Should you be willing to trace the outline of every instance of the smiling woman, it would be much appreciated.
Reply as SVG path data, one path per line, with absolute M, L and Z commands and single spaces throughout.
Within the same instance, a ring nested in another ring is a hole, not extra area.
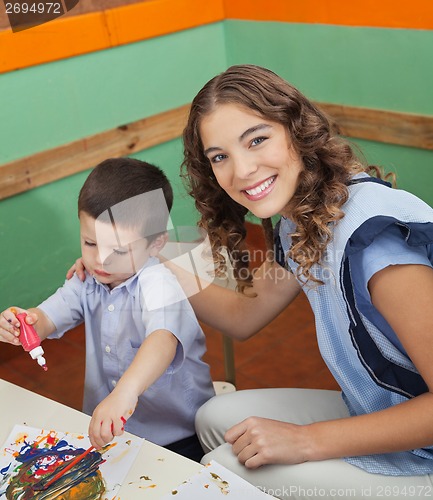
M 316 280 L 310 272 L 311 267 L 320 260 L 331 235 L 329 224 L 337 221 L 343 216 L 340 208 L 347 199 L 347 184 L 354 174 L 364 171 L 364 167 L 354 154 L 350 146 L 335 133 L 328 117 L 297 89 L 270 71 L 246 65 L 231 68 L 219 78 L 214 78 L 201 90 L 193 101 L 187 126 L 184 132 L 186 179 L 201 214 L 201 224 L 209 232 L 215 253 L 219 254 L 219 247 L 226 246 L 238 276 L 246 276 L 242 242 L 245 237 L 244 218 L 248 211 L 265 220 L 277 214 L 290 217 L 297 223 L 297 230 L 293 237 L 293 252 L 297 254 L 298 272 L 308 279 Z M 305 219 L 305 213 L 314 210 L 316 217 Z M 247 277 L 240 285 L 248 287 L 252 277 Z M 225 236 L 220 230 L 221 224 L 228 228 Z M 269 233 L 268 242 L 273 239 Z
M 202 461 L 216 460 L 266 491 L 281 491 L 281 497 L 311 498 L 310 491 L 323 491 L 326 497 L 337 489 L 350 488 L 352 498 L 362 499 L 367 485 L 375 496 L 391 488 L 397 498 L 405 498 L 403 485 L 411 485 L 428 494 L 433 476 L 433 433 L 429 416 L 433 410 L 433 323 L 427 304 L 433 300 L 433 210 L 414 195 L 390 187 L 377 167 L 365 167 L 323 113 L 298 90 L 268 69 L 250 65 L 234 66 L 209 81 L 194 98 L 184 136 L 185 149 L 184 172 L 192 196 L 201 215 L 200 226 L 207 230 L 217 262 L 223 268 L 222 247 L 226 247 L 242 294 L 212 285 L 190 300 L 200 320 L 234 338 L 247 339 L 276 317 L 301 290 L 306 293 L 315 315 L 318 342 L 323 358 L 340 386 L 342 392 L 287 389 L 239 391 L 211 399 L 197 412 L 196 429 L 207 454 Z M 260 268 L 245 276 L 249 256 L 244 247 L 246 214 L 250 212 L 262 218 L 274 251 Z M 269 217 L 281 216 L 273 234 Z
M 259 218 L 268 218 L 278 213 L 282 213 L 295 192 L 302 164 L 300 158 L 291 145 L 287 130 L 282 124 L 263 119 L 263 117 L 243 107 L 231 104 L 219 106 L 203 118 L 200 128 L 205 154 L 209 160 L 217 182 L 231 198 L 246 208 Z M 272 192 L 273 197 L 267 196 Z

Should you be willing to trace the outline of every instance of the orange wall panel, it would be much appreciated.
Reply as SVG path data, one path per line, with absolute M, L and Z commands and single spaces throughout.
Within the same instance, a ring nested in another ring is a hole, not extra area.
M 222 0 L 215 1 L 189 0 L 185 1 L 173 0 L 159 0 L 135 4 L 105 11 L 107 24 L 112 37 L 113 45 L 124 44 L 167 34 L 198 26 L 223 20 L 224 16 Z
M 260 21 L 275 21 L 299 23 L 314 23 L 353 26 L 422 29 L 433 29 L 433 0 L 414 0 L 410 2 L 399 0 L 269 0 L 264 8 L 262 0 L 224 0 L 225 18 Z
M 55 60 L 70 57 L 75 55 L 103 49 L 110 45 L 109 36 L 104 24 L 104 13 L 99 12 L 80 16 L 79 28 L 73 18 L 60 19 L 26 30 L 14 33 L 9 30 L 0 32 L 0 73 Z
M 412 0 L 410 4 L 399 0 L 294 0 L 269 0 L 264 8 L 263 0 L 148 0 L 110 9 L 71 17 L 61 18 L 33 28 L 14 33 L 9 28 L 0 32 L 0 73 L 134 42 L 227 19 L 235 19 L 259 21 L 277 21 L 291 23 L 315 23 L 354 26 L 365 26 L 391 28 L 433 29 L 433 0 Z
M 65 18 L 60 18 L 33 28 L 14 33 L 9 29 L 0 32 L 0 73 L 108 48 L 151 38 L 223 20 L 224 16 L 222 0 L 214 0 L 206 2 L 199 0 L 153 0 L 101 11 Z

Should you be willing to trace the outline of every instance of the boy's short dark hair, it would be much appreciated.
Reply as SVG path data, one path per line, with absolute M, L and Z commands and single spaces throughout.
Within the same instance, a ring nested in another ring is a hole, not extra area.
M 144 237 L 148 238 L 165 231 L 168 219 L 168 215 L 173 203 L 173 192 L 169 180 L 160 168 L 143 161 L 126 157 L 107 159 L 96 166 L 86 180 L 80 191 L 78 201 L 78 214 L 85 212 L 93 218 L 112 224 L 117 223 L 123 226 L 137 228 Z

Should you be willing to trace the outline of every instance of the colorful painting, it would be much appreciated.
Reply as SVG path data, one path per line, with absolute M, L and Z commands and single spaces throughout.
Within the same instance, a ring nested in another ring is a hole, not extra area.
M 90 447 L 89 438 L 83 435 L 46 429 L 40 429 L 16 424 L 0 451 L 0 500 L 51 500 L 56 498 L 64 500 L 114 500 L 127 473 L 135 460 L 143 440 L 137 437 L 118 437 L 111 443 L 99 450 L 93 450 L 88 453 L 57 480 L 51 481 L 59 472 Z

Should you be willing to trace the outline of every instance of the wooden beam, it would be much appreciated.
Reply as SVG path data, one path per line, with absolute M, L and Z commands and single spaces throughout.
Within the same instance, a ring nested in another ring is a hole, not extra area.
M 107 158 L 125 156 L 179 137 L 185 125 L 190 105 L 180 107 L 131 123 L 58 147 L 29 156 L 0 166 L 0 200 L 17 194 L 93 167 Z
M 185 125 L 190 105 L 186 105 L 147 118 L 55 148 L 4 164 L 0 168 L 0 200 L 90 168 L 107 158 L 125 156 L 179 137 Z M 386 143 L 433 150 L 433 116 L 413 114 L 316 102 L 337 126 L 341 134 L 349 137 L 365 139 Z
M 318 102 L 316 104 L 335 122 L 341 134 L 346 136 L 393 144 L 432 150 L 433 146 L 433 116 L 405 113 L 376 109 L 365 108 Z

